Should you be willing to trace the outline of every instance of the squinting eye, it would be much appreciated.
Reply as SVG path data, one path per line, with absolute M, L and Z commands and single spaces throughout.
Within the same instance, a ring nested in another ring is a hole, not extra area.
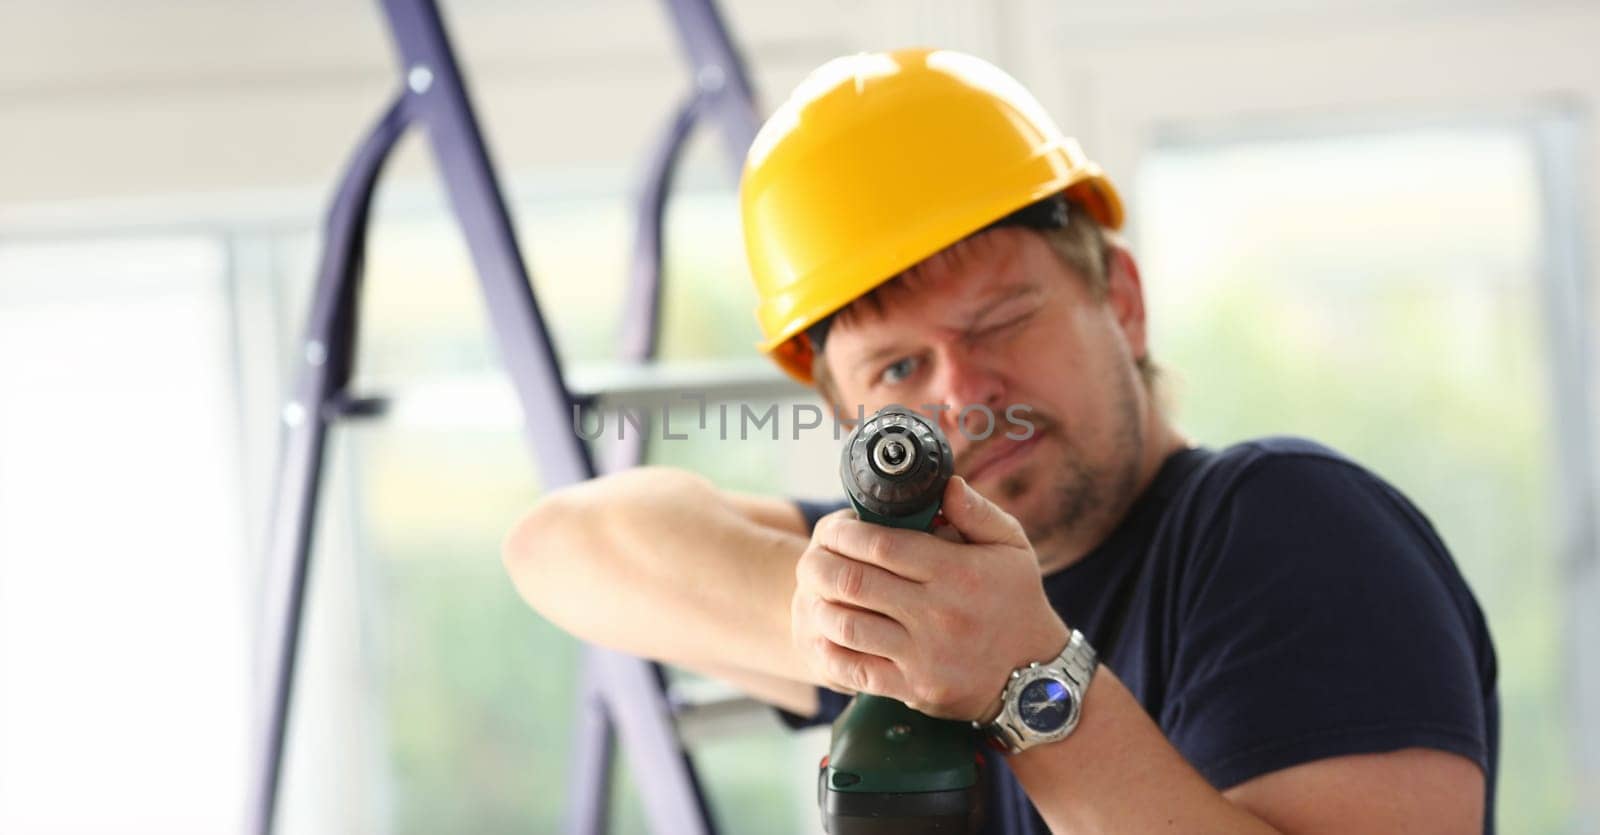
M 902 382 L 912 374 L 916 367 L 916 357 L 906 357 L 887 366 L 880 375 L 880 382 L 887 384 L 896 384 Z
M 985 328 L 980 332 L 984 335 L 995 335 L 1003 333 L 1016 327 L 1029 319 L 1031 315 L 1022 315 L 1000 323 Z

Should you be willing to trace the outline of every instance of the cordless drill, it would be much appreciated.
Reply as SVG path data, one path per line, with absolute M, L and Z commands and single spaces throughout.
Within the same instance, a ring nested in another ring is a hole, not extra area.
M 898 835 L 902 833 L 975 833 L 981 823 L 983 801 L 982 760 L 975 731 L 969 722 L 934 719 L 890 698 L 859 693 L 833 724 L 829 753 L 820 764 L 818 794 L 825 830 L 832 835 Z M 846 493 L 861 520 L 891 527 L 930 531 L 952 469 L 952 452 L 941 430 L 920 415 L 898 406 L 887 406 L 857 427 L 848 438 L 842 455 L 841 475 Z

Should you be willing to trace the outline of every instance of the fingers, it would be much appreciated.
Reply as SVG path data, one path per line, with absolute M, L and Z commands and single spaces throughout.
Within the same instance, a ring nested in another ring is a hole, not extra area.
M 885 658 L 847 648 L 822 639 L 818 647 L 823 683 L 836 691 L 852 693 L 860 692 L 904 700 L 909 689 L 901 670 L 891 661 Z
M 947 483 L 942 506 L 942 514 L 968 543 L 1003 544 L 1024 547 L 1028 546 L 1027 538 L 1020 524 L 1012 516 L 980 494 L 960 476 L 953 476 Z
M 900 623 L 877 613 L 824 600 L 816 600 L 812 607 L 812 615 L 818 634 L 837 646 L 891 660 L 906 658 L 911 643 L 909 633 Z
M 854 560 L 870 564 L 907 580 L 923 583 L 935 575 L 936 567 L 929 538 L 924 532 L 893 528 L 861 521 L 842 514 L 830 514 L 818 522 L 814 532 L 814 540 L 829 550 Z
M 797 581 L 801 588 L 823 599 L 877 612 L 897 620 L 903 620 L 905 613 L 915 606 L 919 596 L 920 583 L 914 582 L 874 565 L 837 554 L 823 547 L 815 547 L 806 551 L 797 567 Z

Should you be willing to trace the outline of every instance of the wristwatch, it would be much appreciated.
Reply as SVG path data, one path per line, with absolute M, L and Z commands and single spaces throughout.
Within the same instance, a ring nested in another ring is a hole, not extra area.
M 1097 664 L 1096 654 L 1080 631 L 1073 630 L 1065 647 L 1057 657 L 1045 662 L 1035 662 L 1012 671 L 1001 694 L 1001 711 L 995 719 L 982 728 L 1001 750 L 1014 754 L 1042 744 L 1060 740 L 1072 733 L 1079 721 L 1083 699 Z

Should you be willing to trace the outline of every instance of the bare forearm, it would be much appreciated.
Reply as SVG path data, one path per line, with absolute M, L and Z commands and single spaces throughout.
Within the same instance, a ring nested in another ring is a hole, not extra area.
M 553 493 L 528 513 L 507 538 L 503 549 L 506 566 L 524 599 L 544 616 L 580 638 L 629 653 L 694 667 L 737 667 L 779 677 L 797 677 L 800 669 L 788 638 L 788 608 L 793 589 L 794 563 L 806 542 L 796 534 L 753 524 L 733 511 L 704 478 L 682 471 L 643 468 Z
M 699 672 L 720 680 L 737 688 L 751 697 L 801 716 L 814 716 L 820 708 L 816 686 L 809 683 L 753 671 L 738 667 L 705 664 L 700 666 Z
M 1122 683 L 1104 666 L 1097 671 L 1085 697 L 1081 725 L 1063 742 L 1043 745 L 1011 757 L 1009 765 L 1054 833 L 1167 832 L 1184 834 L 1267 835 L 1278 831 L 1220 794 L 1196 772 L 1168 742 Z

